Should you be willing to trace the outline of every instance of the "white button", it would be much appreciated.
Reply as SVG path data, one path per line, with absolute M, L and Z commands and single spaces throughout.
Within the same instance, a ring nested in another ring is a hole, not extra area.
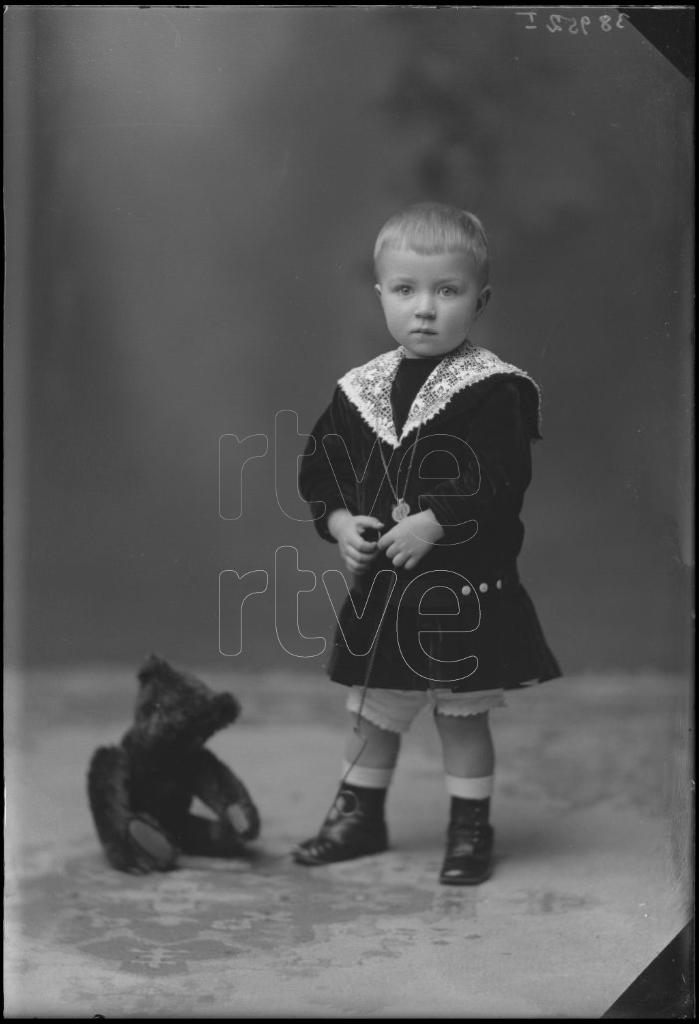
M 498 579 L 496 582 L 496 588 L 498 589 L 502 589 L 502 580 Z
M 469 586 L 465 586 L 461 588 L 461 591 L 462 595 L 467 596 L 471 593 L 471 587 Z
M 488 590 L 488 584 L 484 582 L 479 585 L 479 591 L 483 593 L 487 592 Z

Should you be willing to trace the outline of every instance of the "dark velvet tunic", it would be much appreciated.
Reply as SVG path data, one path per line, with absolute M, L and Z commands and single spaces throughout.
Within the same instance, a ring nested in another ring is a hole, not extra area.
M 443 686 L 459 692 L 470 692 L 558 678 L 562 672 L 544 637 L 533 603 L 519 579 L 517 560 L 525 532 L 520 516 L 525 491 L 531 480 L 531 441 L 538 439 L 538 389 L 528 376 L 481 349 L 492 359 L 485 374 L 465 375 L 463 382 L 439 384 L 442 360 L 400 359 L 396 367 L 379 358 L 366 366 L 376 379 L 375 364 L 392 379 L 386 380 L 396 440 L 391 444 L 379 436 L 387 430 L 373 420 L 360 391 L 342 381 L 315 426 L 301 462 L 299 490 L 310 505 L 320 535 L 333 543 L 326 520 L 332 510 L 345 507 L 353 514 L 373 515 L 384 523 L 383 533 L 395 526 L 390 513 L 397 500 L 386 478 L 386 466 L 395 491 L 409 502 L 412 513 L 430 508 L 446 533 L 412 570 L 396 569 L 384 553 L 379 554 L 368 571 L 352 580 L 351 592 L 340 614 L 327 673 L 341 684 L 412 690 Z M 403 437 L 401 431 L 426 383 L 445 388 L 446 398 Z M 449 358 L 458 371 L 459 358 Z

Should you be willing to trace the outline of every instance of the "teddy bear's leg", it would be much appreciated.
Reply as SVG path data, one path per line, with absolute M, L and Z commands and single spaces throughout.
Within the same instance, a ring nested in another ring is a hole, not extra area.
M 138 858 L 141 863 L 146 862 L 148 866 L 147 870 L 168 870 L 173 867 L 177 855 L 177 851 L 174 845 L 164 832 L 158 822 L 146 813 L 139 813 L 138 817 L 132 817 L 129 822 L 128 829 L 132 842 L 132 846 L 138 850 Z
M 232 828 L 239 838 L 246 841 L 254 839 L 259 835 L 260 821 L 258 811 L 242 781 L 208 749 L 204 748 L 195 754 L 192 766 L 192 791 L 219 816 L 220 820 Z
M 178 839 L 183 853 L 194 855 L 226 858 L 244 855 L 246 851 L 244 844 L 226 820 L 209 820 L 190 813 L 186 817 L 178 834 Z
M 177 850 L 156 820 L 146 813 L 133 813 L 130 804 L 128 757 L 123 749 L 116 747 L 101 747 L 93 754 L 88 773 L 88 793 L 90 806 L 98 835 L 110 864 L 119 870 L 134 873 L 145 873 L 155 870 L 168 870 L 173 866 L 177 855 Z

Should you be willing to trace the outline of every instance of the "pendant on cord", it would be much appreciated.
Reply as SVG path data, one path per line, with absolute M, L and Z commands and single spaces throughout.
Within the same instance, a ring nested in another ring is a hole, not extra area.
M 401 500 L 392 508 L 391 515 L 394 522 L 398 523 L 407 518 L 410 514 L 410 507 L 406 501 Z

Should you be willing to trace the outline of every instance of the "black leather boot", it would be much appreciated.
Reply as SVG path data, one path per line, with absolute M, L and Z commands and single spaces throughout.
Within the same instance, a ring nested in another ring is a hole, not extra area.
M 317 836 L 298 845 L 292 853 L 296 863 L 311 866 L 333 863 L 382 852 L 388 848 L 388 837 L 383 815 L 371 807 L 368 800 L 362 798 L 362 793 L 359 787 L 342 786 Z
M 440 883 L 450 885 L 475 885 L 486 881 L 492 873 L 492 865 L 494 830 L 488 822 L 489 800 L 461 800 L 453 797 L 450 820 L 447 832 L 447 843 L 445 856 L 440 875 Z

